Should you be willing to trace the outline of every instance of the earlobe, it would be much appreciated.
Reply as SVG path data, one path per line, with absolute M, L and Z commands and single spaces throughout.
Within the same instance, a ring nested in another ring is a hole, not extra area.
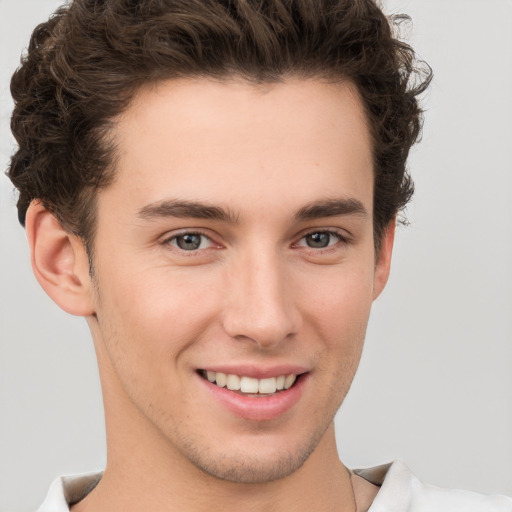
M 396 223 L 394 218 L 385 229 L 381 240 L 379 252 L 376 262 L 374 277 L 374 292 L 373 299 L 375 300 L 383 290 L 387 282 L 389 276 L 390 270 Z
M 26 230 L 30 249 L 32 268 L 39 283 L 52 300 L 60 307 L 68 313 L 79 316 L 91 316 L 94 312 L 92 301 L 92 283 L 89 274 L 89 268 L 87 254 L 81 241 L 75 236 L 67 232 L 53 214 L 46 209 L 39 200 L 34 200 L 29 206 L 26 217 Z

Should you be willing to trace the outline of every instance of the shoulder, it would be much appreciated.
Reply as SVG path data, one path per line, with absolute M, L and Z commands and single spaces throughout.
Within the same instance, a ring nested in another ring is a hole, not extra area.
M 415 476 L 402 461 L 396 461 L 390 464 L 363 470 L 355 470 L 354 473 L 381 487 L 373 503 L 368 512 L 504 512 L 512 512 L 512 498 L 496 495 L 486 495 L 468 491 L 445 489 L 423 483 Z
M 102 472 L 89 473 L 60 477 L 53 481 L 45 500 L 36 512 L 69 512 L 70 505 L 80 500 L 88 494 L 97 484 L 101 478 Z
M 512 499 L 505 496 L 493 495 L 486 495 L 468 491 L 444 489 L 429 485 L 423 484 L 412 496 L 411 511 L 418 512 L 436 511 L 443 512 L 512 512 Z

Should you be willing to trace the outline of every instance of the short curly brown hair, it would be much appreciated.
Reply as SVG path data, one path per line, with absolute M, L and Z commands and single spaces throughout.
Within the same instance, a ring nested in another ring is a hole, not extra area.
M 289 76 L 335 80 L 350 80 L 356 85 L 365 108 L 373 141 L 375 183 L 374 190 L 374 224 L 375 242 L 378 247 L 383 230 L 412 197 L 413 185 L 405 165 L 408 153 L 421 131 L 422 113 L 417 97 L 428 85 L 432 75 L 429 66 L 416 60 L 413 50 L 394 36 L 393 29 L 404 17 L 387 18 L 373 0 L 75 0 L 68 6 L 62 7 L 45 23 L 38 26 L 33 33 L 28 50 L 12 79 L 11 90 L 15 103 L 11 126 L 18 145 L 7 174 L 19 191 L 18 212 L 20 222 L 24 224 L 27 209 L 32 199 L 39 199 L 59 220 L 67 230 L 82 238 L 88 250 L 92 250 L 95 222 L 95 192 L 111 182 L 115 169 L 115 149 L 108 138 L 112 120 L 126 109 L 134 95 L 143 84 L 181 77 L 237 77 L 258 83 L 280 81 Z

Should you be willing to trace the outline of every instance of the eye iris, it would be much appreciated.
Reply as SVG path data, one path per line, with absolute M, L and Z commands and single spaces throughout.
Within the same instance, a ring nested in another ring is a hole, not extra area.
M 195 234 L 186 234 L 180 236 L 176 238 L 176 243 L 179 248 L 183 250 L 195 250 L 199 248 L 201 244 L 201 235 Z
M 306 236 L 306 241 L 308 246 L 314 248 L 323 248 L 328 246 L 330 241 L 330 234 L 323 232 L 318 232 L 316 233 L 312 233 Z

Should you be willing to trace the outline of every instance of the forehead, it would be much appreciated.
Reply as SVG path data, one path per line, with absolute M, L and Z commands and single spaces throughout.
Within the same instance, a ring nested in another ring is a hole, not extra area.
M 317 80 L 288 80 L 280 83 L 257 85 L 239 80 L 182 79 L 165 82 L 141 88 L 130 106 L 117 120 L 113 132 L 118 153 L 116 179 L 112 185 L 100 193 L 105 201 L 117 194 L 136 209 L 169 196 L 225 205 L 234 211 L 247 208 L 247 200 L 268 201 L 270 206 L 277 202 L 282 206 L 291 202 L 298 206 L 322 198 L 357 195 L 371 209 L 373 182 L 371 142 L 362 105 L 355 87 L 350 82 L 328 83 Z

